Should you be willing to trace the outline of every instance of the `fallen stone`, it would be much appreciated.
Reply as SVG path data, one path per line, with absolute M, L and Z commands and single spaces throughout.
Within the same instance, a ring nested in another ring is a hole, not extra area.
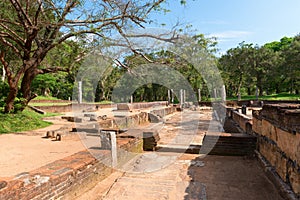
M 162 121 L 162 119 L 158 116 L 151 113 L 149 113 L 148 116 L 150 122 L 153 123 L 158 123 Z

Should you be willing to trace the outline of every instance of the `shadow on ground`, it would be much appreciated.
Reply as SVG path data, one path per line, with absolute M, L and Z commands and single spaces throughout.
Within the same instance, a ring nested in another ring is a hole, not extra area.
M 214 156 L 210 155 L 203 158 L 198 157 L 192 160 L 187 172 L 191 179 L 188 186 L 185 191 L 186 193 L 184 200 L 207 200 L 205 199 L 214 200 L 239 200 L 243 199 L 248 200 L 283 200 L 274 186 L 265 175 L 262 168 L 259 166 L 258 161 L 254 158 L 235 156 L 237 157 L 229 156 Z

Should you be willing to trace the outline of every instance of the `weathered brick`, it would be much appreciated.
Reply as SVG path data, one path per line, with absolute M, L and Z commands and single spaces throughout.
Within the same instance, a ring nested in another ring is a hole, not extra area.
M 260 120 L 254 117 L 252 120 L 253 123 L 252 128 L 253 131 L 258 134 L 261 135 L 262 124 L 262 120 Z
M 288 174 L 290 183 L 294 192 L 300 196 L 300 167 L 296 165 L 297 166 L 293 165 L 295 166 L 291 165 L 289 165 L 288 168 Z

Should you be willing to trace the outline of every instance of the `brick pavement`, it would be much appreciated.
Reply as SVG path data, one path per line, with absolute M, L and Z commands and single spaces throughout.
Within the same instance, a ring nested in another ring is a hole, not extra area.
M 136 157 L 119 171 L 96 185 L 93 189 L 78 197 L 77 200 L 81 199 L 128 200 L 133 200 L 137 199 L 150 200 L 164 199 L 175 200 L 181 199 L 185 200 L 192 199 L 202 200 L 206 199 L 213 200 L 238 200 L 242 199 L 249 200 L 281 200 L 279 193 L 266 176 L 256 159 L 250 157 L 210 156 L 205 156 L 197 154 L 188 154 L 172 151 L 172 145 L 176 145 L 172 139 L 172 133 L 177 134 L 176 129 L 182 129 L 182 126 L 178 126 L 178 123 L 171 123 L 177 120 L 180 114 L 176 114 L 166 121 L 166 126 L 160 130 L 161 143 L 168 145 L 170 152 L 145 152 Z M 200 121 L 199 127 L 201 127 L 196 137 L 196 142 L 204 134 L 210 120 L 209 113 L 204 112 Z M 195 143 L 195 139 L 190 141 Z

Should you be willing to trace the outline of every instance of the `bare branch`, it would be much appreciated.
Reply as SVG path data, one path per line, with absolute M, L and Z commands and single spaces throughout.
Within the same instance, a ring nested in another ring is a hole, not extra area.
M 130 69 L 131 68 L 121 62 L 120 60 L 116 59 L 113 60 L 113 61 L 116 65 L 121 67 L 125 69 L 130 73 L 133 74 L 132 70 Z
M 6 19 L 0 19 L 0 23 L 5 23 L 17 26 L 21 27 L 23 25 L 15 21 L 10 21 Z
M 20 50 L 17 48 L 11 43 L 4 38 L 6 37 L 10 37 L 6 35 L 1 35 L 3 33 L 0 33 L 0 38 L 0 42 L 6 45 L 12 49 L 19 57 L 19 58 L 23 58 L 22 57 Z
M 159 6 L 161 3 L 165 1 L 166 0 L 160 0 L 154 3 L 153 4 L 148 10 L 148 11 L 145 12 L 144 16 L 147 16 L 154 8 L 155 10 L 155 7 Z
M 33 25 L 30 19 L 27 15 L 25 11 L 23 9 L 19 1 L 17 0 L 10 0 L 10 1 L 13 5 L 16 11 L 17 11 L 18 17 L 21 22 L 23 22 L 24 27 L 27 29 L 28 29 L 28 27 Z
M 57 67 L 59 66 L 55 67 L 54 67 L 42 69 L 37 69 L 37 73 L 39 74 L 54 73 L 58 72 L 59 71 L 66 72 L 70 72 L 70 69 L 68 68 Z
M 149 34 L 124 34 L 124 37 L 131 38 L 151 38 L 162 41 L 171 43 L 175 43 L 176 40 L 180 39 L 179 35 L 176 35 L 176 32 L 174 31 L 171 37 L 165 38 L 164 36 L 170 35 L 168 34 L 161 34 L 157 35 Z
M 6 35 L 11 37 L 9 38 L 11 39 L 17 43 L 20 47 L 22 47 L 22 43 L 26 42 L 15 32 L 15 31 L 11 29 L 7 26 L 1 23 L 0 22 L 0 26 L 7 30 L 8 32 L 12 34 L 12 36 L 8 34 Z M 4 36 L 4 32 L 0 32 L 1 36 L 3 34 Z

